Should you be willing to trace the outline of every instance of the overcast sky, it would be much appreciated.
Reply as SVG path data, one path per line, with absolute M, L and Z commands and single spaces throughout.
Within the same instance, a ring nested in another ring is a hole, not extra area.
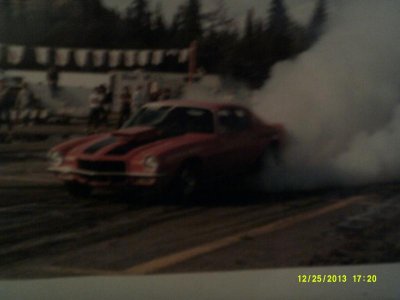
M 265 15 L 266 12 L 269 6 L 269 0 L 224 0 L 232 17 L 237 18 L 240 23 L 245 16 L 247 9 L 253 7 L 259 16 Z M 308 18 L 314 7 L 317 0 L 285 0 L 287 6 L 292 16 L 299 22 L 304 22 Z M 170 17 L 175 13 L 177 6 L 186 0 L 149 0 L 152 6 L 154 6 L 159 2 L 161 3 L 166 16 Z M 133 0 L 103 0 L 103 2 L 111 7 L 122 10 Z M 205 11 L 213 7 L 213 4 L 217 1 L 211 0 L 202 0 L 203 10 Z

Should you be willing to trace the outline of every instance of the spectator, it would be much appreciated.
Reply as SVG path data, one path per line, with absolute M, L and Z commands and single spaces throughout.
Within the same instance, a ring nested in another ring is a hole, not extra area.
M 160 98 L 161 102 L 163 100 L 167 100 L 171 99 L 171 89 L 169 88 L 164 88 Z
M 28 84 L 25 82 L 23 82 L 20 90 L 17 95 L 15 105 L 15 109 L 17 110 L 18 116 L 21 116 L 21 115 L 23 111 L 24 110 L 30 106 L 33 96 L 31 91 L 29 88 Z M 19 119 L 18 117 L 16 118 Z
M 101 119 L 102 107 L 102 106 L 104 95 L 101 91 L 101 87 L 96 87 L 92 92 L 89 97 L 89 106 L 90 110 L 88 123 L 87 128 L 87 132 L 90 133 L 92 127 L 94 132 L 96 132 L 100 124 Z
M 129 87 L 125 86 L 121 95 L 120 96 L 121 104 L 120 115 L 118 123 L 118 128 L 121 128 L 124 123 L 129 119 L 132 112 L 131 106 L 132 104 L 132 95 L 130 91 Z
M 145 104 L 145 91 L 144 91 L 142 86 L 140 84 L 136 89 L 136 90 L 133 96 L 133 104 L 135 107 L 135 109 L 138 109 Z
M 58 90 L 59 88 L 58 84 L 59 78 L 59 73 L 56 67 L 54 66 L 48 70 L 47 77 L 49 87 L 52 99 L 53 98 L 57 98 L 58 94 Z
M 112 109 L 113 99 L 113 93 L 111 89 L 107 89 L 105 85 L 102 85 L 102 93 L 104 93 L 104 96 L 102 106 L 102 115 L 101 122 L 106 125 L 108 125 L 109 117 L 110 114 Z
M 99 114 L 99 124 L 104 124 L 103 121 L 105 119 L 104 114 L 105 116 L 105 98 L 107 93 L 107 89 L 105 85 L 103 84 L 102 84 L 98 86 L 98 91 L 101 96 L 101 102 Z
M 14 101 L 13 96 L 11 91 L 7 85 L 5 80 L 4 79 L 0 79 L 0 129 L 4 121 L 9 131 L 13 130 L 12 129 L 12 122 L 10 114 L 10 111 L 14 105 Z
M 150 83 L 149 94 L 149 98 L 150 102 L 154 102 L 158 100 L 160 95 L 160 90 L 157 81 L 151 81 Z

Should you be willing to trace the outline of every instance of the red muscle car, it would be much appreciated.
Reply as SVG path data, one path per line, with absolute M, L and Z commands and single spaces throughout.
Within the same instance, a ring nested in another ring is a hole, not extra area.
M 99 187 L 121 187 L 148 188 L 160 191 L 173 192 L 176 197 L 188 198 L 206 181 L 241 172 L 258 164 L 266 153 L 278 153 L 284 141 L 284 128 L 280 125 L 273 125 L 264 123 L 246 108 L 235 104 L 208 103 L 179 100 L 153 103 L 144 106 L 120 129 L 113 132 L 88 136 L 63 143 L 50 150 L 49 155 L 51 163 L 50 170 L 65 182 L 70 193 L 80 196 L 89 195 L 92 188 Z

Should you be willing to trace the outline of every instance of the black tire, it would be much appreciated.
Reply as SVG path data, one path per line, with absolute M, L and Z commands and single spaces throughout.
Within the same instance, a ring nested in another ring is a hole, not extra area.
M 74 197 L 77 198 L 86 198 L 90 197 L 92 192 L 92 188 L 90 186 L 86 185 L 76 182 L 66 182 L 65 185 L 69 194 Z
M 201 175 L 200 168 L 197 164 L 193 163 L 185 163 L 179 170 L 172 185 L 172 196 L 179 202 L 186 201 L 193 199 L 197 192 L 198 192 L 201 185 Z
M 252 174 L 256 174 L 260 173 L 268 166 L 268 162 L 270 159 L 270 152 L 268 148 L 267 147 L 251 166 L 250 169 L 250 173 Z
M 275 166 L 280 164 L 281 163 L 280 150 L 278 146 L 274 144 L 272 144 L 267 147 L 257 159 L 251 167 L 251 173 L 260 173 L 264 170 L 275 165 Z

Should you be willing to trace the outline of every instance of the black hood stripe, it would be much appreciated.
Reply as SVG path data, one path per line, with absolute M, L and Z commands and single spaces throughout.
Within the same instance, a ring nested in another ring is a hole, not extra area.
M 116 137 L 109 137 L 94 144 L 87 148 L 84 152 L 86 154 L 93 154 L 97 152 L 103 148 L 108 146 L 116 142 L 117 141 Z
M 116 147 L 107 153 L 107 155 L 124 155 L 128 153 L 134 149 L 135 148 L 148 144 L 152 143 L 165 138 L 166 137 L 160 136 L 156 136 L 148 139 L 137 140 L 133 140 L 126 143 L 127 144 L 120 145 Z

